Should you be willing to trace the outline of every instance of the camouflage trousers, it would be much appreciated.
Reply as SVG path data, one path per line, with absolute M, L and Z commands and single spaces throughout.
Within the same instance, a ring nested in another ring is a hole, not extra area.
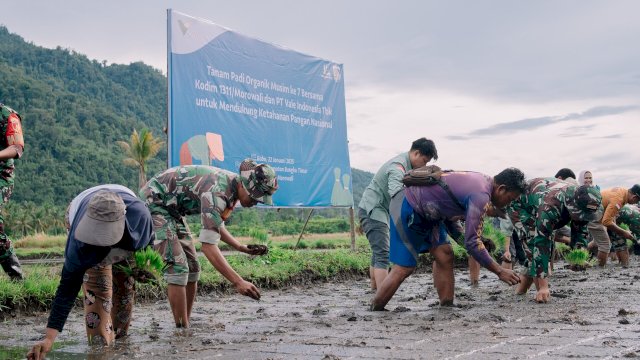
M 628 249 L 627 239 L 613 232 L 609 231 L 608 230 L 608 234 L 610 238 L 611 242 L 611 251 L 614 252 L 629 250 Z
M 14 183 L 13 177 L 7 178 L 0 175 L 0 262 L 10 257 L 13 253 L 13 248 L 9 239 L 5 232 L 4 224 L 5 222 L 3 214 L 2 208 L 9 200 L 12 194 Z
M 152 203 L 148 205 L 152 216 L 153 227 L 156 234 L 156 239 L 154 245 L 154 249 L 162 255 L 167 266 L 165 270 L 164 277 L 168 284 L 185 286 L 190 282 L 197 282 L 199 278 L 200 268 L 194 242 L 186 221 L 183 217 L 178 218 L 172 215 L 162 206 Z
M 111 345 L 118 338 L 126 336 L 130 324 L 135 295 L 135 279 L 119 269 L 117 265 L 126 265 L 126 261 L 111 265 L 99 265 L 87 270 L 83 279 L 84 313 L 87 336 L 90 344 L 101 345 Z

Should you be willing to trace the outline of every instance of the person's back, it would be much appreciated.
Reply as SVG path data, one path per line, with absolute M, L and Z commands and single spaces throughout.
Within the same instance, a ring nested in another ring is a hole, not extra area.
M 358 207 L 366 212 L 373 219 L 384 223 L 388 225 L 389 219 L 389 205 L 391 196 L 402 190 L 401 175 L 407 171 L 412 169 L 408 153 L 404 152 L 387 161 L 376 173 L 369 184 L 365 189 Z M 399 176 L 393 173 L 390 169 L 397 168 Z M 392 178 L 390 182 L 390 175 Z
M 153 248 L 162 255 L 167 265 L 164 270 L 168 296 L 176 327 L 188 327 L 192 307 L 197 291 L 197 282 L 200 275 L 200 267 L 193 237 L 188 228 L 186 215 L 200 214 L 201 224 L 199 238 L 202 252 L 216 270 L 232 283 L 239 293 L 258 300 L 261 295 L 257 287 L 237 274 L 222 255 L 217 244 L 222 241 L 239 251 L 253 255 L 263 255 L 268 251 L 266 246 L 247 246 L 236 240 L 226 228 L 224 223 L 238 202 L 244 207 L 252 207 L 259 203 L 266 205 L 273 205 L 272 195 L 278 190 L 277 175 L 272 167 L 266 164 L 257 164 L 253 159 L 246 159 L 240 163 L 238 173 L 204 165 L 190 165 L 175 167 L 161 172 L 148 181 L 140 192 L 142 198 L 146 199 L 152 217 L 156 240 Z
M 416 213 L 420 215 L 428 222 L 436 222 L 456 217 L 465 216 L 465 246 L 471 255 L 483 266 L 487 266 L 492 261 L 477 235 L 482 233 L 483 217 L 491 203 L 491 197 L 493 185 L 493 178 L 479 172 L 453 171 L 443 173 L 440 180 L 448 187 L 451 194 L 442 186 L 438 185 L 424 186 L 410 186 L 404 189 L 404 195 L 408 203 Z M 394 217 L 402 212 L 392 211 Z
M 435 175 L 435 180 L 418 185 L 410 185 L 393 197 L 390 204 L 391 223 L 390 234 L 390 260 L 394 264 L 390 273 L 376 293 L 372 303 L 372 310 L 383 310 L 400 285 L 417 267 L 419 253 L 429 252 L 435 259 L 433 270 L 434 282 L 441 305 L 452 305 L 454 297 L 453 252 L 447 236 L 447 222 L 461 217 L 465 217 L 465 247 L 470 255 L 483 266 L 507 283 L 512 285 L 518 282 L 518 276 L 511 270 L 502 269 L 492 258 L 481 240 L 483 217 L 497 209 L 502 209 L 522 193 L 525 187 L 524 174 L 517 168 L 507 168 L 492 178 L 480 173 L 472 172 L 446 172 Z
M 161 203 L 169 208 L 174 210 L 181 215 L 191 215 L 200 213 L 201 205 L 201 198 L 204 193 L 214 193 L 218 195 L 217 199 L 226 199 L 225 208 L 233 207 L 237 196 L 233 186 L 238 174 L 222 169 L 203 165 L 188 165 L 170 168 L 150 179 L 142 190 L 144 197 L 148 197 L 152 194 L 154 203 Z
M 629 229 L 636 237 L 636 238 L 640 238 L 640 210 L 637 206 L 631 205 L 625 205 L 619 212 L 617 220 L 618 223 L 622 223 L 628 225 Z
M 528 181 L 525 192 L 508 207 L 508 214 L 511 219 L 517 234 L 521 237 L 525 244 L 531 237 L 531 232 L 535 226 L 536 217 L 538 208 L 543 202 L 546 195 L 554 189 L 564 189 L 571 185 L 564 181 L 554 178 L 535 178 Z
M 619 210 L 628 203 L 627 189 L 623 187 L 613 187 L 601 191 L 602 197 L 602 203 L 605 210 L 601 223 L 606 226 L 611 224 L 615 219 Z
M 405 189 L 405 194 L 410 205 L 414 208 L 416 212 L 428 218 L 436 216 L 440 219 L 449 218 L 462 215 L 468 215 L 470 211 L 475 214 L 476 210 L 479 214 L 484 212 L 484 208 L 476 208 L 480 206 L 484 207 L 490 200 L 492 188 L 492 178 L 484 174 L 476 172 L 458 171 L 444 172 L 441 179 L 443 183 L 447 184 L 450 190 L 462 208 L 454 201 L 446 190 L 441 186 L 436 185 L 428 186 L 410 186 Z

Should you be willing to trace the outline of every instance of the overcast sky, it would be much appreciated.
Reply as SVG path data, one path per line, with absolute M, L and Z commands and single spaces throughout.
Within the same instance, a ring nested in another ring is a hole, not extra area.
M 569 166 L 577 175 L 581 169 L 593 170 L 595 182 L 603 187 L 631 185 L 640 181 L 640 45 L 640 1 L 424 1 L 285 1 L 113 0 L 109 1 L 63 0 L 0 0 L 0 23 L 29 42 L 42 46 L 70 48 L 95 60 L 126 64 L 139 60 L 166 72 L 166 8 L 212 21 L 246 35 L 344 64 L 349 147 L 352 167 L 374 172 L 388 159 L 409 148 L 411 142 L 422 135 L 435 141 L 441 158 L 436 163 L 445 168 L 480 171 L 492 175 L 509 166 L 520 167 L 528 177 L 553 176 L 558 169 Z

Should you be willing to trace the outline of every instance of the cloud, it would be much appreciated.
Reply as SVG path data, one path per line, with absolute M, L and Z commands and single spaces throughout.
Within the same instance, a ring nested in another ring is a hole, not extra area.
M 561 137 L 568 138 L 583 137 L 589 135 L 592 130 L 595 126 L 596 125 L 591 125 L 579 126 L 575 126 L 567 128 L 561 133 L 558 135 Z
M 377 150 L 377 147 L 363 144 L 358 144 L 350 141 L 349 146 L 350 153 L 358 153 L 360 152 L 369 153 L 374 151 Z
M 601 139 L 618 139 L 623 138 L 623 135 L 621 134 L 614 134 L 605 136 L 598 137 Z
M 532 130 L 559 123 L 568 121 L 590 119 L 604 116 L 617 115 L 638 109 L 640 107 L 633 105 L 625 106 L 602 106 L 590 108 L 581 113 L 573 113 L 561 116 L 548 116 L 523 119 L 510 122 L 501 123 L 472 131 L 466 136 L 453 136 L 447 137 L 451 140 L 463 140 L 471 136 L 475 136 L 498 135 L 507 133 L 512 134 L 519 131 Z M 575 136 L 580 136 L 583 134 L 574 134 L 564 133 L 560 135 L 566 137 Z

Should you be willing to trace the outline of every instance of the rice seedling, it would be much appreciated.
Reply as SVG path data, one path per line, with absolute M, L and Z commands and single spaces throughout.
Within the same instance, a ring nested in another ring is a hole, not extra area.
M 135 280 L 142 283 L 153 282 L 157 282 L 157 279 L 161 277 L 163 271 L 166 266 L 162 257 L 162 256 L 150 247 L 135 252 L 133 256 L 133 263 L 128 266 L 124 265 L 117 265 L 117 267 L 129 276 L 133 276 Z
M 565 257 L 565 261 L 569 263 L 571 269 L 575 271 L 580 271 L 585 270 L 589 263 L 589 252 L 585 249 L 574 249 L 567 253 Z

